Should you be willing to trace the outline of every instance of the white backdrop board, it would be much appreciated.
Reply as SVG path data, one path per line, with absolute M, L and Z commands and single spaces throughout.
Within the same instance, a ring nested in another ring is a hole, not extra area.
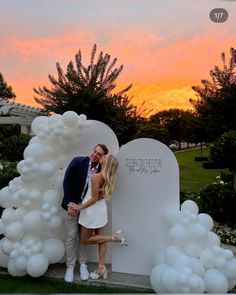
M 128 143 L 121 148 L 117 156 L 119 163 L 119 167 L 116 184 L 115 191 L 112 198 L 112 230 L 123 229 L 128 241 L 128 247 L 113 246 L 112 251 L 112 271 L 136 274 L 149 275 L 153 266 L 152 264 L 154 255 L 157 251 L 163 251 L 168 245 L 168 226 L 165 214 L 171 209 L 179 209 L 179 168 L 175 157 L 171 150 L 165 145 L 158 141 L 146 138 L 134 140 Z

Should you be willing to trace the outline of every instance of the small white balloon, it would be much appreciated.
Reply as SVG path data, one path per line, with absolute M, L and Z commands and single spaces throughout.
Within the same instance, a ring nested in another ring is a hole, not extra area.
M 175 225 L 170 229 L 169 233 L 170 237 L 175 245 L 182 245 L 186 244 L 186 243 L 189 239 L 189 232 L 187 228 L 182 225 Z
M 1 239 L 0 242 L 0 267 L 6 268 L 8 264 L 9 260 L 9 255 L 6 255 L 2 250 L 2 245 L 3 239 Z
M 207 239 L 205 241 L 205 247 L 209 247 L 210 248 L 214 246 L 220 246 L 221 242 L 220 243 L 220 239 L 218 235 L 211 231 L 209 231 L 208 234 Z
M 26 270 L 21 270 L 16 268 L 16 260 L 14 259 L 10 259 L 8 263 L 8 271 L 10 275 L 18 277 L 25 276 L 27 274 Z
M 212 268 L 216 266 L 215 256 L 213 250 L 208 248 L 204 248 L 206 249 L 203 249 L 200 255 L 200 259 L 203 264 L 206 268 Z
M 199 210 L 198 206 L 197 205 L 194 201 L 190 200 L 186 200 L 186 201 L 182 203 L 181 207 L 181 211 L 189 211 L 189 212 L 194 214 L 197 215 Z
M 43 233 L 43 222 L 41 218 L 41 211 L 37 210 L 33 210 L 26 214 L 26 215 L 23 220 L 23 224 L 26 230 L 30 233 L 36 234 L 40 234 Z
M 77 123 L 79 119 L 79 116 L 74 112 L 72 111 L 69 111 L 65 112 L 62 116 L 62 120 L 65 125 L 65 126 L 70 127 L 74 127 Z
M 9 255 L 13 249 L 13 244 L 10 240 L 5 237 L 1 240 L 1 247 L 4 254 Z
M 228 262 L 227 263 L 224 267 L 221 268 L 221 270 L 229 280 L 236 280 L 236 258 L 234 258 Z
M 203 226 L 204 226 L 206 230 L 211 230 L 213 227 L 214 223 L 212 217 L 209 215 L 204 213 L 200 213 L 197 218 L 198 218 L 198 222 Z
M 166 248 L 165 254 L 166 260 L 168 264 L 173 266 L 174 265 L 174 261 L 175 261 L 177 257 L 185 253 L 184 252 L 181 248 L 180 248 L 176 246 L 170 246 Z

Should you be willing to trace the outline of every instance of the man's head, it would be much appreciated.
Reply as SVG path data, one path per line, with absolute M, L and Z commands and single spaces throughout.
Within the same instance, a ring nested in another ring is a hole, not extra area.
M 96 163 L 100 161 L 99 160 L 103 157 L 101 156 L 108 154 L 109 151 L 106 145 L 104 144 L 97 144 L 94 148 L 90 156 L 90 159 L 92 163 Z

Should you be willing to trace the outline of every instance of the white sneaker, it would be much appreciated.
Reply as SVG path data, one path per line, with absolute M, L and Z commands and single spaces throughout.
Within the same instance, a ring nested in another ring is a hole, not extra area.
M 80 276 L 81 280 L 88 280 L 89 278 L 89 273 L 87 267 L 87 265 L 85 264 L 81 264 L 80 269 Z
M 72 267 L 68 267 L 65 274 L 64 279 L 66 282 L 73 282 L 74 280 L 74 268 Z

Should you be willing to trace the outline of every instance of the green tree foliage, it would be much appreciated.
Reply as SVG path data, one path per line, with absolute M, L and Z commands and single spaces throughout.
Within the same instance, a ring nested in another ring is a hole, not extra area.
M 34 90 L 37 95 L 34 99 L 45 108 L 49 112 L 53 112 L 61 114 L 69 110 L 75 111 L 79 114 L 85 114 L 88 119 L 93 119 L 101 121 L 110 126 L 118 136 L 120 143 L 123 143 L 131 139 L 137 131 L 135 126 L 141 115 L 136 107 L 131 104 L 131 99 L 125 94 L 132 87 L 132 84 L 117 93 L 112 92 L 116 86 L 116 81 L 123 69 L 123 65 L 116 68 L 117 58 L 111 59 L 111 55 L 100 52 L 96 60 L 96 53 L 97 47 L 95 43 L 91 52 L 90 62 L 88 66 L 82 65 L 82 55 L 80 49 L 75 57 L 75 62 L 70 61 L 68 65 L 65 74 L 59 63 L 56 64 L 58 78 L 49 74 L 49 80 L 52 84 L 51 88 L 43 87 Z
M 150 117 L 150 122 L 165 127 L 168 133 L 168 137 L 170 141 L 176 141 L 179 143 L 179 147 L 181 147 L 181 141 L 186 140 L 187 132 L 187 127 L 189 124 L 190 119 L 194 116 L 190 111 L 186 111 L 179 109 L 168 109 L 170 110 L 165 110 L 161 111 Z
M 196 93 L 197 99 L 189 99 L 195 109 L 196 113 L 203 121 L 207 129 L 208 133 L 208 137 L 210 141 L 215 139 L 226 131 L 232 130 L 236 130 L 236 76 L 235 72 L 236 62 L 236 51 L 233 47 L 230 50 L 230 56 L 228 64 L 226 63 L 226 59 L 224 51 L 221 55 L 221 59 L 223 64 L 222 68 L 215 66 L 213 70 L 210 71 L 211 81 L 205 80 L 206 79 L 201 80 L 202 86 L 193 86 L 192 88 Z
M 12 87 L 8 85 L 7 84 L 1 72 L 0 75 L 0 98 L 7 99 L 7 100 L 10 99 L 17 97 L 16 96 L 12 89 Z
M 215 140 L 211 146 L 209 152 L 210 159 L 215 163 L 223 167 L 229 168 L 229 169 L 234 175 L 234 187 L 236 191 L 236 131 L 228 131 L 230 132 L 225 132 L 222 136 Z
M 21 130 L 20 125 L 16 124 L 17 125 L 4 125 L 0 126 L 0 159 L 5 159 L 3 160 L 15 162 L 21 160 L 23 156 L 23 152 L 26 147 L 28 144 L 31 137 L 30 136 L 25 134 L 21 134 Z

